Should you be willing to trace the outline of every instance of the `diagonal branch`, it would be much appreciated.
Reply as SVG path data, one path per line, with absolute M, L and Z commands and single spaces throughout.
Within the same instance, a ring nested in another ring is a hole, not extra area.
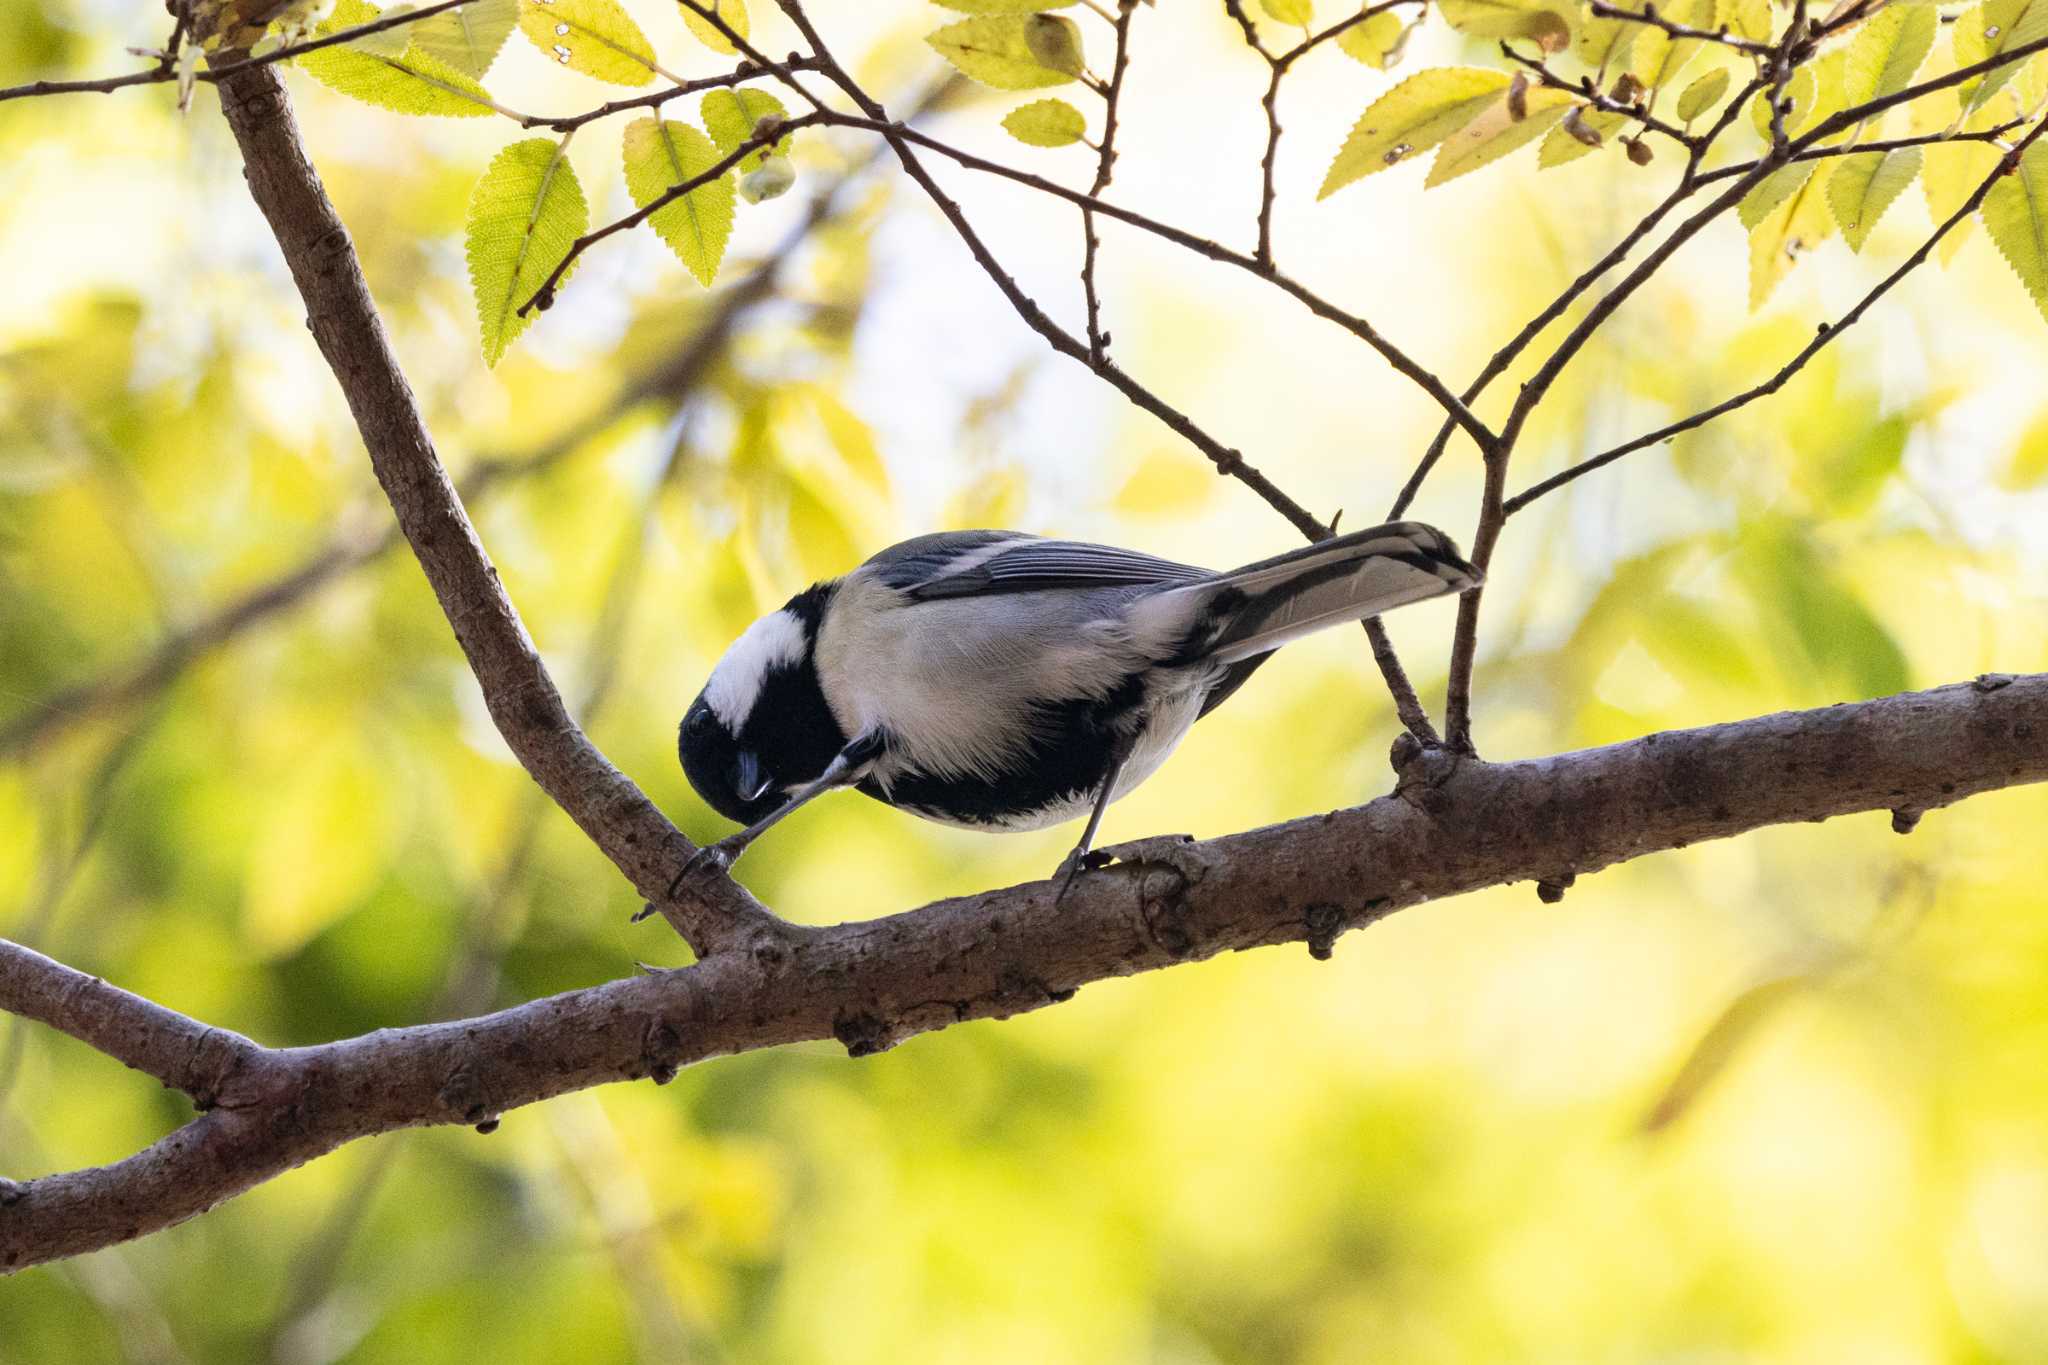
M 694 848 L 645 795 L 592 745 L 569 715 L 446 474 L 374 307 L 349 238 L 302 147 L 283 86 L 268 68 L 249 71 L 222 85 L 223 111 L 242 151 L 251 193 L 271 227 L 308 309 L 308 325 L 342 388 L 380 482 L 472 669 L 494 722 L 515 756 L 538 783 L 702 956 L 752 940 L 793 935 L 733 881 L 700 879 L 681 899 L 669 897 L 669 881 Z
M 1935 690 L 1664 734 L 1546 758 L 1497 765 L 1407 745 L 1396 792 L 1363 806 L 1196 844 L 1166 837 L 1121 847 L 1119 864 L 1081 878 L 1058 904 L 1053 882 L 1030 883 L 825 930 L 751 954 L 725 953 L 683 970 L 642 975 L 461 1021 L 388 1030 L 312 1048 L 260 1050 L 217 1091 L 219 1108 L 115 1165 L 0 1185 L 0 1272 L 85 1252 L 164 1228 L 356 1138 L 409 1126 L 484 1122 L 521 1105 L 614 1080 L 673 1077 L 677 1067 L 732 1053 L 831 1037 L 858 1057 L 964 1020 L 1007 1017 L 1068 999 L 1082 984 L 1264 945 L 1301 941 L 1325 958 L 1337 937 L 1407 907 L 1503 883 L 1535 881 L 1549 896 L 1578 876 L 1651 853 L 1776 825 L 1888 809 L 1905 828 L 1921 813 L 1985 792 L 2048 779 L 2048 675 L 1992 675 Z M 152 1006 L 121 993 L 113 1007 L 138 1019 Z

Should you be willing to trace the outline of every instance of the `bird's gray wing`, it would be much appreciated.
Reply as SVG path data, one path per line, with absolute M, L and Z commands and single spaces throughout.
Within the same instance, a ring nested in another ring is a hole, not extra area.
M 1124 549 L 1082 542 L 1051 540 L 999 532 L 964 532 L 923 538 L 895 548 L 908 551 L 882 564 L 882 555 L 871 561 L 882 581 L 917 600 L 1057 590 L 1081 591 L 1112 587 L 1170 587 L 1198 582 L 1212 576 L 1210 571 Z

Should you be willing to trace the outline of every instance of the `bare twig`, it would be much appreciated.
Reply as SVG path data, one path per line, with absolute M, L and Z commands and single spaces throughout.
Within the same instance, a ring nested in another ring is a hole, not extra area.
M 1725 29 L 1707 30 L 1675 22 L 1658 13 L 1654 4 L 1646 3 L 1640 11 L 1616 6 L 1605 0 L 1590 0 L 1592 13 L 1595 17 L 1613 19 L 1640 24 L 1659 29 L 1675 39 L 1689 39 L 1722 46 L 1755 56 L 1767 56 L 1775 50 L 1772 43 L 1737 37 Z
M 1505 500 L 1504 515 L 1511 516 L 1551 492 L 1629 454 L 1697 428 L 1779 390 L 1817 354 L 1861 318 L 1874 303 L 1925 261 L 1943 238 L 1978 209 L 2000 178 L 2010 173 L 2022 152 L 2048 129 L 2048 121 L 2042 121 L 2020 140 L 1996 169 L 1909 257 L 1870 290 L 1834 324 L 1821 323 L 1814 337 L 1768 379 L 1699 412 L 1587 458 Z
M 1088 197 L 1099 198 L 1111 182 L 1116 155 L 1115 144 L 1120 103 L 1129 57 L 1129 31 L 1139 0 L 1120 0 L 1115 22 L 1115 41 L 1112 71 L 1105 95 L 1104 131 L 1098 149 L 1097 167 Z M 1083 204 L 1081 211 L 1084 240 L 1084 256 L 1081 275 L 1087 319 L 1086 328 L 1091 365 L 1099 365 L 1105 360 L 1108 336 L 1102 327 L 1095 271 L 1100 243 L 1095 230 L 1093 209 Z

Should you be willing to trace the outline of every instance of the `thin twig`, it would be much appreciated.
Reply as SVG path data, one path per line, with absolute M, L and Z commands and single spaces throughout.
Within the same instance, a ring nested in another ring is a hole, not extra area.
M 2021 139 L 2000 163 L 1991 176 L 1908 257 L 1833 324 L 1821 323 L 1814 337 L 1768 379 L 1699 412 L 1587 458 L 1507 499 L 1503 505 L 1504 515 L 1511 516 L 1547 494 L 1629 454 L 1697 428 L 1779 390 L 1817 354 L 1861 318 L 1874 303 L 1927 259 L 1941 239 L 1978 209 L 2000 178 L 2012 172 L 2021 153 L 2048 128 L 2048 121 L 2042 121 Z
M 1115 43 L 1112 70 L 1105 97 L 1104 131 L 1098 150 L 1097 168 L 1088 197 L 1099 198 L 1111 182 L 1116 155 L 1115 146 L 1120 100 L 1129 57 L 1129 31 L 1139 0 L 1120 0 L 1115 23 Z M 1086 327 L 1091 364 L 1100 365 L 1105 358 L 1109 337 L 1101 326 L 1096 274 L 1099 245 L 1092 208 L 1084 205 L 1081 210 L 1084 239 L 1084 256 L 1081 275 L 1086 313 Z
M 1596 17 L 1640 24 L 1659 29 L 1675 39 L 1690 39 L 1722 46 L 1756 56 L 1767 56 L 1775 50 L 1772 43 L 1739 37 L 1729 33 L 1725 27 L 1713 30 L 1702 29 L 1673 21 L 1659 14 L 1653 4 L 1646 3 L 1641 12 L 1616 6 L 1605 0 L 1590 0 L 1591 13 Z

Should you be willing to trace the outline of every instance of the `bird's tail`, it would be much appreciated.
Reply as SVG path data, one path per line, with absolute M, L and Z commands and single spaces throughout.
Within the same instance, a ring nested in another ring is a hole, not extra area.
M 1175 597 L 1201 600 L 1196 613 L 1202 624 L 1189 652 L 1227 664 L 1265 654 L 1301 636 L 1326 627 L 1375 616 L 1403 605 L 1478 586 L 1482 577 L 1444 533 L 1419 522 L 1396 522 L 1350 533 L 1159 595 L 1160 606 Z

